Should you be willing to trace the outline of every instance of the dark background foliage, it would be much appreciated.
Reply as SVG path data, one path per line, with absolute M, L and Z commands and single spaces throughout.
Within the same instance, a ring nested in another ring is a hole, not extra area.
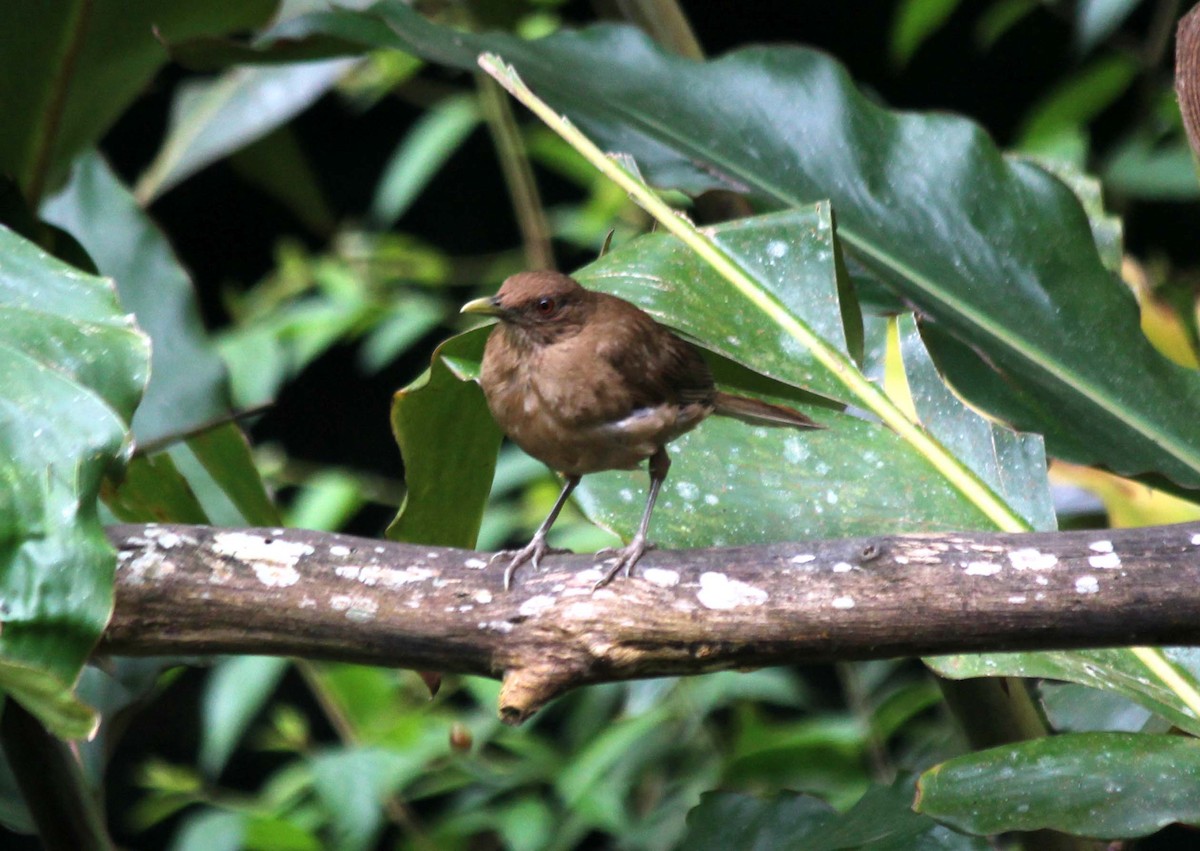
M 1063 84 L 1077 79 L 1098 56 L 1132 57 L 1139 70 L 1132 83 L 1075 123 L 1087 169 L 1102 176 L 1133 127 L 1154 127 L 1156 111 L 1171 82 L 1173 55 L 1170 28 L 1181 10 L 1173 2 L 1139 3 L 1113 33 L 1088 50 L 1078 49 L 1076 6 L 1066 3 L 1007 3 L 1025 12 L 989 45 L 979 35 L 1001 3 L 949 3 L 949 15 L 903 62 L 895 59 L 896 21 L 906 3 L 884 0 L 830 3 L 773 1 L 752 3 L 688 2 L 682 6 L 709 57 L 750 44 L 803 44 L 818 47 L 841 61 L 861 88 L 893 109 L 949 111 L 973 118 L 1004 148 L 1021 145 L 1029 117 Z M 193 278 L 205 321 L 214 333 L 232 327 L 237 302 L 280 267 L 281 246 L 298 245 L 313 256 L 323 253 L 340 226 L 364 220 L 386 163 L 400 140 L 423 115 L 432 95 L 472 89 L 471 77 L 431 66 L 404 84 L 404 97 L 383 97 L 365 110 L 338 94 L 327 94 L 290 123 L 330 212 L 325 224 L 307 223 L 245 179 L 245 170 L 224 159 L 160 196 L 149 208 Z M 267 410 L 247 422 L 254 443 L 276 451 L 291 466 L 272 481 L 285 506 L 303 498 L 309 471 L 334 467 L 386 492 L 404 473 L 388 423 L 393 393 L 427 368 L 433 348 L 460 325 L 451 312 L 398 357 L 375 371 L 361 366 L 362 341 L 344 337 L 302 369 Z M 131 848 L 169 847 L 183 820 L 179 815 L 159 821 L 132 815 L 136 803 L 171 786 L 162 775 L 147 781 L 146 765 L 192 765 L 196 759 L 208 669 L 178 669 L 116 746 L 107 775 L 108 820 L 117 842 Z M 512 251 L 521 241 L 492 141 L 481 123 L 433 178 L 395 227 L 451 257 L 489 257 Z M 1106 184 L 1106 204 L 1123 218 L 1128 253 L 1143 260 L 1162 300 L 1190 306 L 1200 288 L 1200 207 L 1195 196 L 1173 199 Z M 953 750 L 957 737 L 916 661 L 854 674 L 846 667 L 819 666 L 790 670 L 813 716 L 863 708 L 864 693 L 885 680 L 905 684 L 897 699 L 913 701 L 893 749 L 908 752 L 914 765 L 928 765 L 921 752 Z M 256 794 L 300 749 L 278 741 L 292 722 L 307 749 L 339 741 L 335 723 L 313 697 L 311 674 L 293 667 L 247 727 L 257 735 L 236 751 L 221 778 L 222 793 Z M 100 148 L 119 175 L 132 185 L 159 149 L 171 105 L 183 84 L 207 76 L 170 64 L 102 140 Z M 582 741 L 585 722 L 615 712 L 623 693 L 603 687 L 558 703 L 540 715 L 536 729 L 545 741 Z M 738 724 L 751 714 L 764 730 L 794 721 L 790 712 L 770 703 L 753 709 L 714 700 L 706 719 L 713 751 L 732 746 Z M 509 23 L 522 13 L 545 6 L 567 26 L 583 26 L 610 13 L 606 3 L 481 3 L 469 4 L 478 21 Z M 370 499 L 355 504 L 343 530 L 377 536 L 395 514 L 395 504 Z M 545 206 L 579 202 L 587 192 L 577 183 L 534 163 Z M 500 283 L 482 274 L 452 280 L 437 295 L 450 306 Z M 730 781 L 792 775 L 760 754 L 766 768 L 747 757 L 725 775 Z M 560 239 L 554 245 L 560 268 L 571 270 L 591 260 L 594 252 Z M 478 694 L 452 689 L 440 708 L 447 716 L 478 711 Z M 836 736 L 824 728 L 817 749 L 834 764 L 856 764 L 862 753 L 843 754 Z M 1186 847 L 1193 834 L 1174 829 L 1142 843 L 1139 848 Z M 433 821 L 449 803 L 432 793 L 416 805 L 418 819 Z M 615 848 L 612 837 L 593 830 L 572 847 Z M 528 534 L 527 505 L 508 530 L 515 539 Z M 392 848 L 402 831 L 390 826 L 377 845 Z M 469 847 L 500 847 L 495 836 L 484 832 Z M 4 847 L 37 847 L 31 840 L 6 835 Z M 883 742 L 866 747 L 865 761 L 880 758 Z M 1098 521 L 1095 504 L 1072 523 Z M 406 691 L 420 691 L 413 675 L 401 674 Z

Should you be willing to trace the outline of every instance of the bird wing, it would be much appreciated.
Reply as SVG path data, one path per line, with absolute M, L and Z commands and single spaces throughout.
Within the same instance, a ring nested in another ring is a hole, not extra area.
M 622 315 L 622 321 L 613 325 L 614 333 L 598 353 L 623 380 L 629 391 L 629 412 L 667 403 L 683 406 L 694 404 L 711 405 L 715 391 L 712 373 L 696 347 L 680 338 L 645 313 Z

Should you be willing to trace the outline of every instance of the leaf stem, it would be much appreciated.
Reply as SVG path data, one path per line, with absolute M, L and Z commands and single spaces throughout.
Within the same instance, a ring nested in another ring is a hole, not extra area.
M 479 74 L 477 85 L 480 105 L 494 144 L 522 236 L 526 263 L 533 269 L 555 269 L 555 260 L 551 243 L 551 232 L 523 140 L 509 104 L 494 80 Z
M 925 456 L 936 470 L 1003 531 L 1030 531 L 1030 525 L 935 439 L 909 418 L 846 357 L 793 315 L 771 295 L 763 291 L 740 265 L 613 158 L 604 153 L 566 118 L 558 114 L 527 87 L 514 70 L 496 55 L 484 53 L 477 59 L 480 66 L 599 170 L 632 196 L 643 208 L 726 279 L 759 309 L 811 352 L 816 359 L 845 386 L 856 399 Z

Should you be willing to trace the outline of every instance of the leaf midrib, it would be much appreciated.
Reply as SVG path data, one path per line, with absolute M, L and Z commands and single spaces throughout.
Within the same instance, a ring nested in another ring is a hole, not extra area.
M 983 331 L 1026 360 L 1044 369 L 1056 380 L 1075 390 L 1115 419 L 1127 424 L 1144 437 L 1170 453 L 1196 471 L 1200 473 L 1200 454 L 1190 451 L 1186 443 L 1163 431 L 1153 423 L 1111 404 L 1113 400 L 1091 382 L 1073 380 L 1071 376 L 1078 375 L 1065 367 L 1061 361 L 1035 345 L 1016 346 L 1012 335 L 1000 332 L 995 324 L 985 320 L 979 312 L 965 307 L 961 301 L 950 296 L 929 278 L 915 272 L 893 255 L 875 248 L 875 244 L 849 226 L 839 222 L 838 233 L 847 243 L 869 255 L 885 267 L 913 282 L 924 292 L 955 310 Z M 775 199 L 786 207 L 802 207 L 807 201 L 778 190 L 778 184 L 714 154 L 709 148 L 675 132 L 671 127 L 641 112 L 633 111 L 621 105 L 603 101 L 601 107 L 592 109 L 595 115 L 608 114 L 647 136 L 670 145 L 693 160 L 712 163 L 724 172 L 738 177 L 765 197 Z M 568 103 L 572 100 L 571 94 L 552 82 L 554 76 L 543 66 L 539 75 L 545 78 L 540 86 Z M 1035 353 L 1039 359 L 1031 358 L 1026 352 Z

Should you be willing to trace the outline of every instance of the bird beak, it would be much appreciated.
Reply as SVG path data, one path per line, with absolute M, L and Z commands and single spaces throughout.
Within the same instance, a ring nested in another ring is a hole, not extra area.
M 463 305 L 459 311 L 463 314 L 477 314 L 491 316 L 499 316 L 503 313 L 496 296 L 484 297 L 475 299 Z

